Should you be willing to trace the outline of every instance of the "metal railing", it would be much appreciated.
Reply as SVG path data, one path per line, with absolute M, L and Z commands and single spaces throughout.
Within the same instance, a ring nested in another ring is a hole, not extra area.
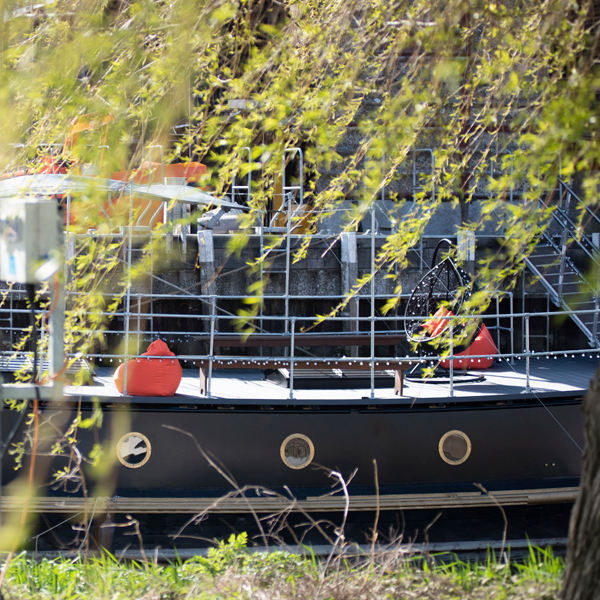
M 177 358 L 190 362 L 201 360 L 208 360 L 208 382 L 212 379 L 214 361 L 224 357 L 216 354 L 216 347 L 245 347 L 239 342 L 242 335 L 234 326 L 241 318 L 221 306 L 235 301 L 242 302 L 243 296 L 155 294 L 130 293 L 129 300 L 119 313 L 102 313 L 107 317 L 113 317 L 113 326 L 107 328 L 104 335 L 110 340 L 111 336 L 126 338 L 125 349 L 132 338 L 137 340 L 138 352 L 119 354 L 107 352 L 91 352 L 86 356 L 100 364 L 113 364 L 141 356 L 143 343 L 159 336 L 176 346 L 188 342 L 188 350 L 177 352 Z M 263 328 L 248 336 L 244 352 L 224 355 L 233 360 L 265 359 L 265 347 L 260 356 L 252 351 L 253 336 L 268 334 L 269 341 L 264 345 L 272 347 L 269 356 L 281 358 L 287 348 L 287 360 L 290 365 L 290 399 L 294 398 L 294 365 L 316 359 L 311 341 L 320 338 L 319 346 L 338 348 L 346 344 L 356 344 L 355 340 L 345 341 L 343 334 L 348 317 L 336 316 L 326 321 L 326 331 L 305 332 L 314 325 L 314 317 L 270 316 L 262 315 Z M 398 352 L 398 341 L 388 341 L 391 337 L 404 333 L 404 322 L 411 317 L 401 315 L 379 316 L 372 310 L 371 315 L 353 318 L 352 322 L 357 323 L 363 351 L 358 357 L 329 357 L 339 363 L 350 365 L 357 360 L 370 363 L 371 397 L 375 397 L 375 362 L 403 358 L 418 361 L 421 357 L 432 363 L 444 358 L 450 360 L 450 394 L 454 394 L 454 346 L 460 342 L 454 335 L 450 336 L 448 354 L 442 355 L 430 348 L 425 354 L 415 351 Z M 565 311 L 527 312 L 512 312 L 512 300 L 508 312 L 497 311 L 482 316 L 446 317 L 452 322 L 477 319 L 488 323 L 489 329 L 496 334 L 499 352 L 491 357 L 501 360 L 524 359 L 527 365 L 526 386 L 529 391 L 529 362 L 533 356 L 561 356 L 565 350 L 547 350 L 533 352 L 531 342 L 534 337 L 530 324 L 532 318 L 545 319 L 549 323 L 551 319 L 569 313 Z M 170 313 L 139 310 L 144 302 L 172 299 L 194 298 L 206 308 L 194 314 L 188 312 Z M 27 332 L 29 309 L 16 307 L 20 302 L 13 302 L 13 306 L 0 306 L 0 319 L 7 315 L 15 321 L 22 319 L 21 327 L 16 324 L 6 329 L 16 338 Z M 146 326 L 153 320 L 167 318 L 186 321 L 185 330 L 154 327 L 151 333 Z M 524 349 L 515 353 L 515 332 L 514 325 L 517 320 L 522 320 L 524 325 L 519 345 Z M 359 298 L 361 302 L 384 301 L 391 296 L 373 294 Z M 316 297 L 323 301 L 340 301 L 340 296 Z M 589 349 L 568 350 L 569 354 L 590 353 Z M 491 355 L 469 355 L 469 359 L 487 359 Z M 21 289 L 13 289 L 7 294 L 24 295 Z M 286 297 L 280 294 L 268 298 L 280 301 Z M 114 328 L 114 317 L 122 321 L 120 327 Z M 2 351 L 1 356 L 11 356 L 11 351 Z M 306 296 L 289 296 L 290 299 L 300 299 Z M 205 351 L 200 351 L 201 345 L 205 345 Z M 390 345 L 397 349 L 389 352 Z M 387 352 L 381 352 L 381 348 L 388 348 Z M 437 320 L 443 317 L 429 317 Z

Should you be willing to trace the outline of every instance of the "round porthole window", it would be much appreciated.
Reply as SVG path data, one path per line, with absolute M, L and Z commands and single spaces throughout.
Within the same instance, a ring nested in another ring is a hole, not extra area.
M 292 434 L 285 439 L 281 445 L 280 453 L 282 460 L 289 468 L 296 469 L 302 469 L 308 466 L 312 461 L 314 457 L 314 446 L 311 440 L 306 436 L 302 434 Z
M 471 442 L 469 438 L 464 432 L 457 430 L 452 430 L 444 434 L 440 440 L 439 445 L 439 452 L 442 459 L 447 463 L 451 465 L 458 465 L 464 463 L 468 458 L 471 452 Z
M 121 464 L 129 468 L 137 468 L 141 467 L 147 463 L 151 454 L 151 444 L 147 437 L 140 433 L 134 432 L 130 432 L 122 437 L 117 444 L 117 457 Z

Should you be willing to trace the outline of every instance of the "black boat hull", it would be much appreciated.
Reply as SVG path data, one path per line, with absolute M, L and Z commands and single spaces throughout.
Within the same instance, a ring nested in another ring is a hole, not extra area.
M 110 481 L 113 493 L 122 496 L 213 496 L 238 486 L 258 486 L 275 490 L 289 489 L 301 499 L 327 489 L 339 479 L 329 474 L 336 470 L 349 485 L 350 492 L 374 492 L 376 472 L 380 493 L 400 493 L 406 489 L 473 491 L 473 483 L 509 489 L 556 486 L 558 481 L 576 481 L 580 473 L 583 426 L 579 397 L 562 397 L 540 401 L 534 398 L 508 403 L 473 402 L 460 404 L 331 406 L 270 406 L 177 404 L 102 402 L 103 426 L 77 430 L 78 448 L 85 457 L 97 442 L 103 444 L 103 457 L 99 466 L 84 465 L 86 484 L 91 489 L 97 481 Z M 68 401 L 59 405 L 48 403 L 41 408 L 40 438 L 48 440 L 39 452 L 38 468 L 43 474 L 39 480 L 46 490 L 53 471 L 74 467 L 71 455 L 45 456 L 59 431 L 65 432 L 75 419 L 79 402 Z M 129 432 L 143 434 L 150 445 L 147 461 L 142 467 L 130 468 L 116 461 L 118 440 Z M 309 438 L 314 448 L 314 459 L 306 468 L 294 469 L 285 464 L 281 456 L 282 442 L 295 433 Z M 462 431 L 471 443 L 470 456 L 460 464 L 448 464 L 440 454 L 440 440 L 449 431 Z M 4 463 L 3 480 L 5 485 L 17 476 L 11 456 Z M 15 417 L 5 412 L 3 435 L 5 440 Z M 91 417 L 92 402 L 81 402 L 82 419 Z M 110 476 L 105 472 L 108 461 L 112 466 Z

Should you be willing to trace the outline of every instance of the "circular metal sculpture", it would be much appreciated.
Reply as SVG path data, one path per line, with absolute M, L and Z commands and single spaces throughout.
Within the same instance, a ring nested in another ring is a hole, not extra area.
M 408 301 L 405 314 L 407 318 L 405 322 L 407 338 L 414 342 L 429 342 L 440 336 L 447 328 L 450 320 L 441 317 L 459 314 L 464 303 L 471 296 L 470 277 L 466 272 L 455 264 L 449 256 L 435 265 L 438 250 L 443 243 L 451 244 L 450 240 L 442 240 L 436 247 L 434 252 L 431 270 L 419 281 Z M 457 335 L 464 326 L 457 325 L 453 332 Z
M 137 468 L 141 467 L 147 463 L 151 454 L 151 445 L 149 439 L 143 434 L 136 432 L 131 432 L 124 435 L 117 444 L 117 458 L 122 465 L 128 468 Z
M 314 457 L 314 446 L 311 440 L 305 435 L 296 433 L 289 436 L 281 443 L 280 453 L 282 461 L 291 469 L 302 469 L 308 466 L 312 461 Z
M 438 447 L 439 453 L 442 459 L 445 462 L 451 465 L 458 465 L 463 463 L 469 458 L 472 447 L 470 439 L 464 432 L 457 430 L 451 430 L 444 434 L 440 440 Z

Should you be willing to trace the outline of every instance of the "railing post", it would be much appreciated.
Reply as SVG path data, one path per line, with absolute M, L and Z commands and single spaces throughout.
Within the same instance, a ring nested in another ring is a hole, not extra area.
M 292 148 L 283 150 L 282 169 L 282 200 L 283 214 L 287 215 L 286 220 L 286 257 L 285 280 L 285 332 L 289 332 L 289 299 L 290 279 L 291 257 L 291 243 L 292 219 L 303 205 L 304 198 L 303 181 L 303 151 L 299 148 Z M 286 154 L 298 155 L 300 160 L 299 169 L 299 186 L 290 186 L 286 185 L 285 173 L 286 161 Z M 292 199 L 291 195 L 294 191 L 298 191 L 299 195 L 298 200 L 298 206 L 296 210 L 292 212 Z
M 453 378 L 454 374 L 453 357 L 454 359 L 453 338 L 453 333 L 455 322 L 455 317 L 451 315 L 450 320 L 449 340 L 450 348 L 450 397 L 454 397 L 454 383 Z
M 290 377 L 289 382 L 289 399 L 292 400 L 294 399 L 294 376 L 295 336 L 295 324 L 296 318 L 292 316 L 290 324 L 291 328 L 290 349 L 290 366 L 289 373 Z
M 525 337 L 526 359 L 526 393 L 529 393 L 531 391 L 530 384 L 530 318 L 529 314 L 525 314 Z
M 595 347 L 598 347 L 598 336 L 597 338 L 598 330 L 598 313 L 600 309 L 600 298 L 597 294 L 594 300 L 595 304 L 595 309 L 593 321 L 593 328 L 592 332 L 595 344 Z
M 67 210 L 66 223 L 66 227 L 67 241 L 69 238 L 70 229 L 71 209 L 71 194 L 70 190 L 67 194 Z
M 246 205 L 250 207 L 251 193 L 251 183 L 252 161 L 252 151 L 250 147 L 240 147 L 240 153 L 247 150 L 248 156 L 248 166 L 247 181 L 247 185 L 241 185 L 237 184 L 236 174 L 235 170 L 232 176 L 232 183 L 231 187 L 232 193 L 232 199 L 235 203 L 236 199 L 236 192 L 244 190 L 246 194 Z
M 510 351 L 511 355 L 510 360 L 510 364 L 514 364 L 514 319 L 513 314 L 514 316 L 514 311 L 513 292 L 509 292 L 510 320 L 509 319 L 510 327 Z
M 211 295 L 211 309 L 210 330 L 209 353 L 209 358 L 208 375 L 206 389 L 206 394 L 207 398 L 211 398 L 212 396 L 211 392 L 212 384 L 213 358 L 214 348 L 215 322 L 216 316 L 215 304 L 217 298 L 213 295 Z
M 288 216 L 286 224 L 286 242 L 285 267 L 284 302 L 285 324 L 285 333 L 288 333 L 289 329 L 290 298 L 289 300 L 290 280 L 291 256 L 291 215 L 288 209 Z M 285 204 L 286 200 L 284 195 L 283 201 Z M 289 204 L 289 208 L 291 208 L 291 198 Z
M 560 267 L 559 276 L 558 291 L 558 295 L 559 301 L 562 301 L 565 266 L 566 261 L 567 243 L 568 232 L 567 229 L 567 223 L 565 223 L 561 237 L 561 248 Z
M 375 206 L 373 201 L 371 208 L 371 287 L 370 285 L 371 303 L 370 332 L 371 362 L 370 377 L 371 388 L 370 395 L 372 399 L 375 397 L 374 390 L 374 370 L 375 348 L 375 245 L 376 241 L 375 232 Z
M 548 353 L 549 350 L 550 328 L 550 295 L 548 292 L 546 295 L 546 331 L 546 346 L 545 348 Z
M 133 205 L 133 194 L 132 187 L 130 184 L 129 191 L 130 198 L 129 209 L 128 236 L 127 259 L 126 267 L 127 271 L 126 292 L 125 323 L 125 344 L 124 367 L 124 375 L 123 396 L 127 395 L 128 366 L 129 350 L 130 326 L 131 302 L 131 287 L 132 249 Z

